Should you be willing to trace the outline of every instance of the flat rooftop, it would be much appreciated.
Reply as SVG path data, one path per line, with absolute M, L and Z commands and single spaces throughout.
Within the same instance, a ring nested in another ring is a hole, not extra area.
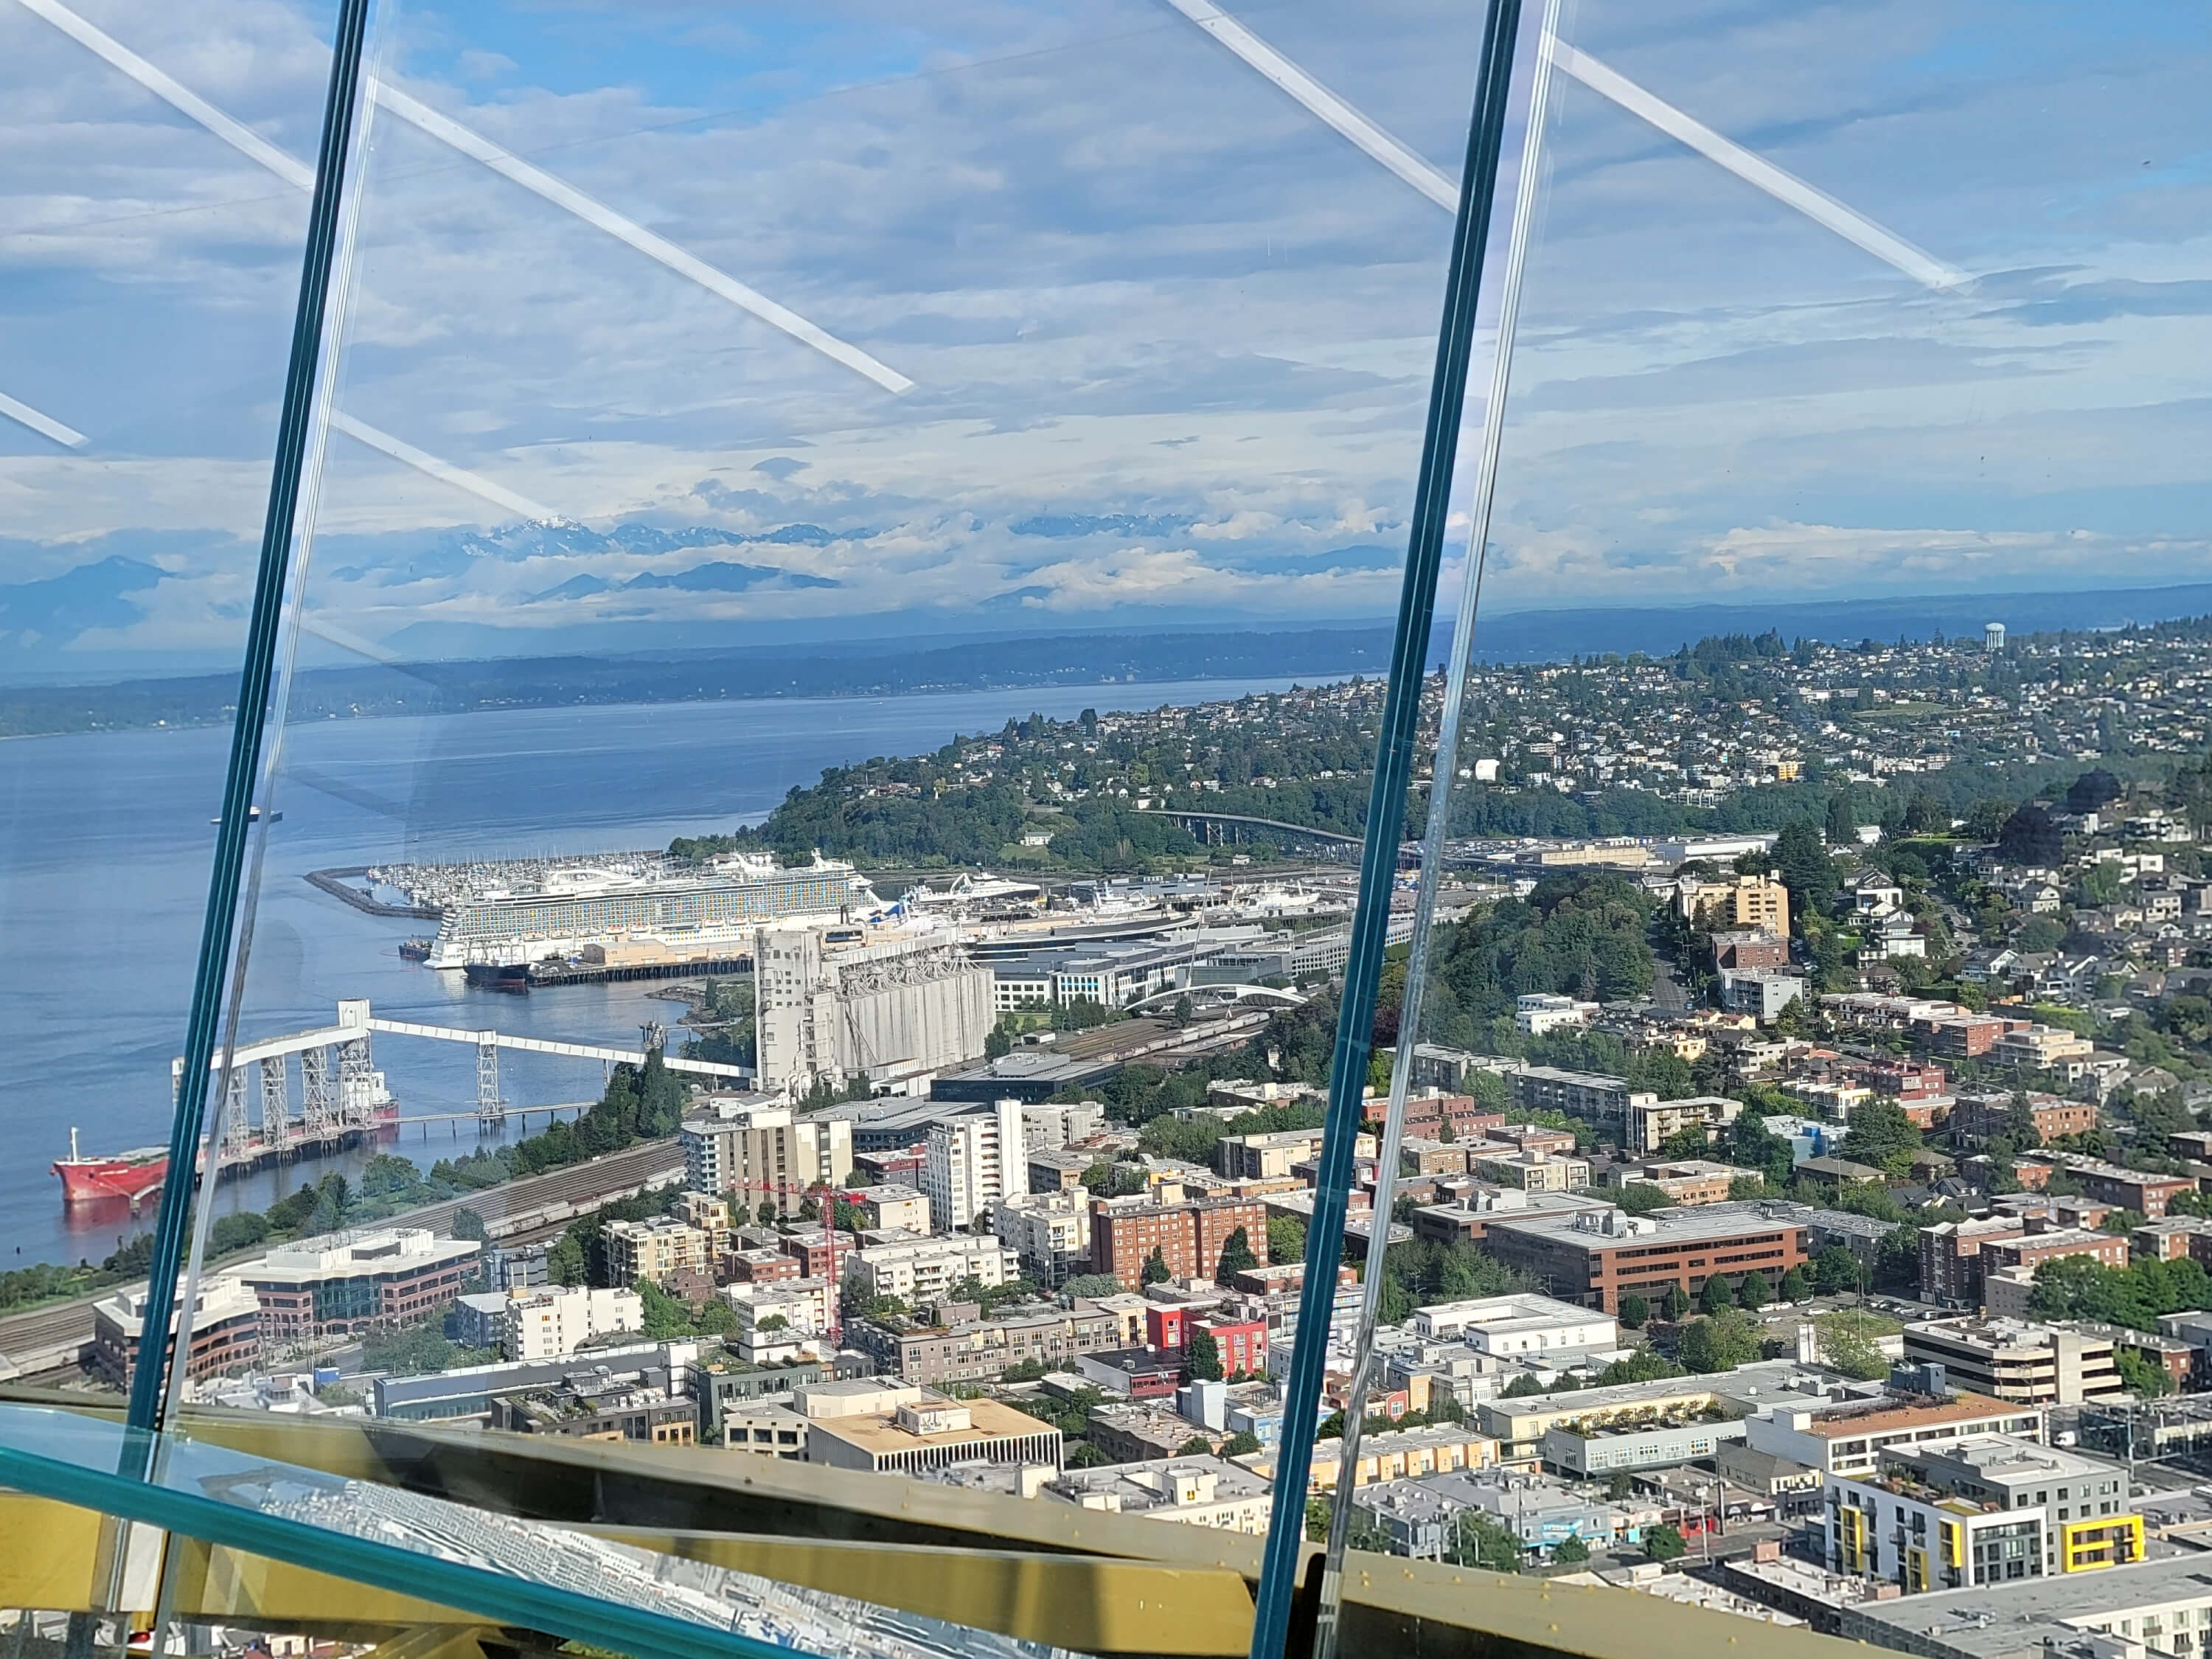
M 1549 1242 L 1593 1251 L 1698 1243 L 1731 1237 L 1800 1231 L 1809 1224 L 1790 1211 L 1795 1206 L 1773 1206 L 1781 1214 L 1745 1213 L 1759 1208 L 1756 1206 L 1717 1205 L 1674 1207 L 1635 1219 L 1638 1230 L 1608 1233 L 1578 1224 L 1576 1215 L 1497 1213 L 1489 1222 L 1490 1231 L 1538 1237 Z
M 1808 1425 L 1804 1431 L 1825 1439 L 1847 1438 L 1902 1430 L 1969 1422 L 1996 1416 L 2014 1416 L 2037 1410 L 2033 1407 L 2014 1404 L 1976 1394 L 1961 1392 L 1947 1398 L 1919 1395 L 1903 1400 L 1896 1396 L 1832 1407 Z
M 2212 1601 L 2212 1558 L 2193 1553 L 2087 1572 L 2054 1575 L 1855 1604 L 1847 1633 L 1875 1626 L 1897 1632 L 1899 1639 L 1882 1644 L 1925 1652 L 1931 1643 L 1985 1659 L 2040 1650 L 2045 1635 L 2107 1624 L 2163 1607 Z
M 943 1402 L 961 1407 L 969 1413 L 971 1426 L 919 1434 L 902 1428 L 893 1419 L 872 1414 L 809 1418 L 810 1433 L 840 1439 L 878 1456 L 926 1447 L 957 1445 L 989 1438 L 1005 1438 L 1059 1432 L 1053 1424 L 995 1401 L 977 1399 Z

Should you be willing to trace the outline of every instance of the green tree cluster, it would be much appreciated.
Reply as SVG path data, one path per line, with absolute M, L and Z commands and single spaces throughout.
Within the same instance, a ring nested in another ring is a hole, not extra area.
M 2147 1331 L 2156 1331 L 2160 1315 L 2212 1306 L 2212 1278 L 2201 1265 L 2188 1257 L 2168 1262 L 2148 1259 L 2116 1269 L 2086 1257 L 2075 1256 L 2045 1262 L 2036 1269 L 2029 1301 L 2030 1312 L 2039 1318 L 2091 1320 Z

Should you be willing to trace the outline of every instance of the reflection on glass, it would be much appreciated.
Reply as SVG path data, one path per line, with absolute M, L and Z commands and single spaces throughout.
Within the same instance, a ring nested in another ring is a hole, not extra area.
M 491 1617 L 539 1617 L 549 1608 L 567 1613 L 575 1638 L 632 1643 L 657 1635 L 683 1651 L 702 1651 L 685 1625 L 735 1638 L 719 1650 L 739 1655 L 781 1649 L 811 1654 L 914 1659 L 950 1654 L 1049 1656 L 1058 1650 L 994 1636 L 609 1539 L 183 1440 L 165 1440 L 153 1451 L 154 1486 L 187 1500 L 180 1508 L 111 1484 L 130 1436 L 115 1425 L 40 1408 L 11 1406 L 0 1412 L 0 1463 L 15 1487 L 54 1496 L 85 1496 L 76 1481 L 96 1476 L 125 1516 L 159 1519 L 188 1535 L 304 1565 L 330 1568 L 383 1588 L 445 1595 L 469 1611 Z M 515 1585 L 553 1595 L 533 1604 L 510 1594 Z M 226 1510 L 281 1523 L 248 1528 Z
M 1288 1446 L 1315 1446 L 1308 1532 L 1457 1570 L 1585 1564 L 1601 1575 L 1729 1537 L 1698 1490 L 1742 1468 L 1668 1440 L 1717 1414 L 1758 1446 L 1763 1399 L 1883 1395 L 1899 1326 L 1975 1311 L 2186 1313 L 2187 1279 L 2124 1302 L 1966 1268 L 1921 1283 L 1922 1231 L 1987 1212 L 2112 1244 L 2130 1211 L 2191 1210 L 2201 1015 L 2201 514 L 2198 22 L 2137 5 L 2081 21 L 1965 3 L 1884 14 L 1529 7 L 1431 666 L 1381 985 L 1354 1212 L 1328 1328 L 1297 1328 L 1300 1274 L 1481 26 L 1474 8 L 1142 3 L 901 10 L 844 0 L 796 17 L 586 6 L 386 9 L 319 476 L 288 606 L 296 669 L 273 720 L 232 1070 L 199 1198 L 204 1259 L 175 1374 L 193 1402 L 635 1440 L 670 1468 L 744 1455 L 878 1473 L 908 1516 L 1000 1496 L 1017 1547 L 1083 1526 L 1199 1524 L 1245 1571 Z M 0 11 L 0 74 L 34 125 L 1 224 L 0 471 L 10 493 L 0 666 L 0 1034 L 2 1354 L 33 1379 L 124 1382 L 152 1346 L 139 1279 L 173 1091 L 329 52 L 327 6 L 228 12 L 27 0 Z M 1591 1390 L 1668 1416 L 1628 1454 L 1521 1403 Z M 1300 1347 L 1328 1352 L 1316 1421 L 1287 1421 L 1280 1381 Z

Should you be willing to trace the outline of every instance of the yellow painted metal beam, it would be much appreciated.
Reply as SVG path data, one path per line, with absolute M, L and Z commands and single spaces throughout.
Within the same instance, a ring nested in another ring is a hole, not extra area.
M 1243 1577 L 1225 1569 L 1172 1566 L 1112 1559 L 732 1534 L 593 1527 L 585 1530 L 633 1545 L 1022 1638 L 1101 1654 L 1152 1654 L 1203 1659 L 1248 1652 L 1254 1604 Z

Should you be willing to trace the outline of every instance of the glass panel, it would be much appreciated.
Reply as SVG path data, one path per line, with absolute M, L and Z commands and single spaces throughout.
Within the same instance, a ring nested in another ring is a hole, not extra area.
M 678 1458 L 697 1442 L 1260 1534 L 1281 1420 L 1268 1354 L 1295 1323 L 1297 1197 L 1280 1173 L 1222 1175 L 1218 1133 L 1310 1122 L 1319 1070 L 1286 1048 L 1326 1040 L 1419 443 L 1480 19 L 1279 7 L 1261 38 L 1203 5 L 895 16 L 858 5 L 780 21 L 493 7 L 458 20 L 399 4 L 384 11 L 330 423 L 256 867 L 232 1089 L 214 1118 L 191 1396 L 641 1441 Z M 1390 101 L 1389 134 L 1349 118 L 1350 99 Z M 1273 1116 L 1206 1110 L 1215 1080 Z
M 72 1503 L 98 1502 L 112 1515 L 410 1596 L 431 1597 L 468 1613 L 621 1651 L 743 1656 L 781 1651 L 908 1658 L 930 1654 L 1051 1656 L 1060 1651 L 817 1591 L 794 1589 L 754 1574 L 176 1437 L 165 1437 L 151 1452 L 152 1480 L 117 1477 L 117 1467 L 145 1455 L 127 1444 L 137 1436 L 112 1423 L 45 1408 L 0 1407 L 0 1465 L 11 1488 Z
M 281 389 L 307 198 L 270 159 L 313 151 L 328 58 L 315 17 L 274 8 L 248 19 L 191 1 L 174 7 L 98 8 L 90 18 L 56 5 L 13 6 L 0 16 L 0 85 L 15 121 L 0 246 L 8 295 L 0 325 L 0 459 L 9 501 L 0 588 L 0 1350 L 21 1375 L 74 1374 L 94 1336 L 94 1296 L 112 1296 L 140 1278 L 171 1120 L 170 1056 L 179 1048 L 191 982 Z M 180 110 L 163 66 L 193 77 L 225 110 L 214 131 Z
M 2157 1054 L 2197 1063 L 2170 1006 L 2191 942 L 2154 920 L 2194 869 L 2199 532 L 2194 232 L 2185 228 L 2206 118 L 2185 88 L 2208 43 L 2200 21 L 2131 5 L 2081 20 L 1969 3 L 1918 9 L 1894 30 L 1803 7 L 1759 14 L 1582 3 L 1563 16 L 1510 369 L 1480 588 L 1447 654 L 1468 665 L 1460 751 L 1436 771 L 1445 799 L 1420 834 L 1434 954 L 1413 1007 L 1389 976 L 1378 1036 L 1394 1040 L 1407 1136 L 1396 1201 L 1415 1237 L 1392 1249 L 1376 1363 L 1403 1383 L 1452 1384 L 1480 1426 L 1550 1471 L 1534 1481 L 1434 1477 L 1363 1496 L 1354 1535 L 1468 1564 L 1521 1564 L 1633 1545 L 1632 1485 L 1687 1534 L 1712 1521 L 1709 1497 L 1680 1474 L 1698 1413 L 1681 1407 L 1643 1433 L 1597 1431 L 1603 1413 L 1665 1407 L 1678 1368 L 1717 1376 L 1798 1345 L 1778 1301 L 1875 1291 L 1871 1321 L 1820 1316 L 1824 1382 L 1887 1370 L 1867 1341 L 1932 1304 L 2002 1306 L 1994 1287 L 1920 1281 L 1922 1225 L 2023 1203 L 2019 1187 L 2098 1152 L 2130 1194 L 2172 1165 L 2182 1085 Z M 1438 1307 L 1491 1294 L 1553 1298 L 1515 1310 L 1516 1335 L 1462 1336 L 1504 1310 Z M 2112 1086 L 2124 1071 L 2176 1106 L 2132 1107 Z M 2094 1127 L 2101 1139 L 2027 1159 L 2033 1146 Z M 1771 1361 L 1761 1389 L 1786 1386 L 1796 1358 Z

